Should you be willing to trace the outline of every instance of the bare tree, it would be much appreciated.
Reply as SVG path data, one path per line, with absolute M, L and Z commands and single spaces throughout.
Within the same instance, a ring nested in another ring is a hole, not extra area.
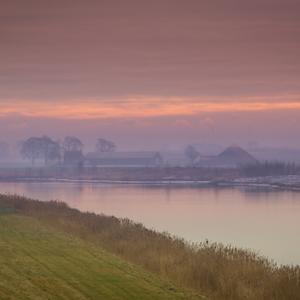
M 76 137 L 72 136 L 66 136 L 63 142 L 63 147 L 66 152 L 77 151 L 82 151 L 83 146 L 84 146 L 80 139 Z
M 44 136 L 41 138 L 42 151 L 42 155 L 44 159 L 45 165 L 49 165 L 47 164 L 51 161 L 60 160 L 61 156 L 61 148 L 59 143 L 46 136 Z
M 29 159 L 31 161 L 32 165 L 34 165 L 36 160 L 42 157 L 42 146 L 40 138 L 34 137 L 30 137 L 32 138 L 29 138 L 25 141 L 21 143 L 21 147 L 20 152 L 21 156 L 25 159 Z
M 38 159 L 44 159 L 45 165 L 49 165 L 48 164 L 50 161 L 59 160 L 61 156 L 60 151 L 60 147 L 59 143 L 54 141 L 50 138 L 46 136 L 42 136 L 44 137 L 32 137 L 28 139 L 24 142 L 22 143 L 20 152 L 23 158 L 31 160 L 32 165 L 34 165 L 35 161 Z
M 195 161 L 199 155 L 199 153 L 194 146 L 190 145 L 188 145 L 185 150 L 185 154 L 186 156 L 189 160 L 192 165 L 194 165 Z
M 116 146 L 114 142 L 101 138 L 100 137 L 97 141 L 96 146 L 96 151 L 99 152 L 103 153 L 108 152 L 114 152 L 116 150 Z

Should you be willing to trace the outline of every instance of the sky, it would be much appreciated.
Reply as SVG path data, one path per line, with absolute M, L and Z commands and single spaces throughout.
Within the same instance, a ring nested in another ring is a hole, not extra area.
M 97 137 L 105 137 L 115 140 L 121 148 L 150 149 L 174 147 L 188 143 L 249 144 L 259 144 L 300 148 L 299 128 L 300 122 L 300 2 L 296 0 L 220 0 L 216 1 L 190 0 L 88 0 L 0 0 L 0 140 L 14 141 L 24 139 L 29 136 L 47 134 L 59 139 L 66 135 L 77 135 L 90 145 Z

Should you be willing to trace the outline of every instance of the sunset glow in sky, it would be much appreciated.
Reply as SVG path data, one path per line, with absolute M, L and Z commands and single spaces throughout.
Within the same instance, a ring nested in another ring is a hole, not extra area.
M 122 145 L 127 143 L 155 148 L 163 143 L 170 144 L 194 142 L 221 143 L 236 143 L 261 142 L 274 145 L 300 147 L 299 131 L 300 125 L 300 2 L 296 0 L 261 0 L 245 1 L 227 0 L 213 1 L 191 0 L 144 0 L 101 0 L 97 1 L 69 0 L 42 1 L 38 0 L 3 0 L 0 5 L 0 140 L 18 140 L 33 134 L 37 135 L 46 134 L 59 138 L 66 134 L 76 134 L 91 140 L 99 136 L 110 137 Z
M 17 115 L 21 117 L 57 119 L 73 119 L 78 120 L 112 118 L 136 118 L 182 116 L 191 116 L 203 113 L 249 112 L 264 111 L 300 110 L 300 102 L 259 102 L 254 100 L 250 102 L 225 102 L 214 103 L 203 100 L 191 99 L 169 99 L 159 98 L 155 99 L 149 98 L 136 98 L 134 99 L 126 99 L 120 102 L 106 101 L 79 101 L 72 103 L 66 103 L 62 102 L 54 105 L 52 101 L 25 101 L 22 103 L 13 103 L 15 102 L 4 103 L 0 105 L 0 117 L 7 117 Z

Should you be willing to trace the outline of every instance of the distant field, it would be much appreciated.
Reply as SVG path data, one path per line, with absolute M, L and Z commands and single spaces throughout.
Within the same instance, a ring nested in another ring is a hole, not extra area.
M 115 299 L 134 300 L 151 299 L 201 299 L 185 293 L 170 284 L 149 273 L 145 272 L 94 246 L 75 237 L 62 233 L 55 229 L 49 227 L 30 217 L 8 214 L 2 211 L 0 215 L 0 299 L 22 300 L 49 299 L 53 300 L 100 299 L 106 300 Z

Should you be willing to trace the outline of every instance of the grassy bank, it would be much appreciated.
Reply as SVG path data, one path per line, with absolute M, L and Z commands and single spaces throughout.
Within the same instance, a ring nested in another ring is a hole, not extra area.
M 89 299 L 102 300 L 118 299 L 122 300 L 161 299 L 201 299 L 183 292 L 166 282 L 151 274 L 131 265 L 91 244 L 85 242 L 78 238 L 61 232 L 54 228 L 50 227 L 31 217 L 4 213 L 0 217 L 0 299 L 22 300 L 49 299 L 60 299 L 77 300 Z
M 0 196 L 0 206 L 5 210 L 12 211 L 16 214 L 36 219 L 39 223 L 79 239 L 116 255 L 149 271 L 182 287 L 192 289 L 212 299 L 270 299 L 274 300 L 295 299 L 300 299 L 300 270 L 299 266 L 291 267 L 285 266 L 279 267 L 260 257 L 250 252 L 217 244 L 210 244 L 192 245 L 166 234 L 161 234 L 154 231 L 145 229 L 141 224 L 136 224 L 128 220 L 121 219 L 88 213 L 82 213 L 61 203 L 53 202 L 42 202 L 16 197 Z

